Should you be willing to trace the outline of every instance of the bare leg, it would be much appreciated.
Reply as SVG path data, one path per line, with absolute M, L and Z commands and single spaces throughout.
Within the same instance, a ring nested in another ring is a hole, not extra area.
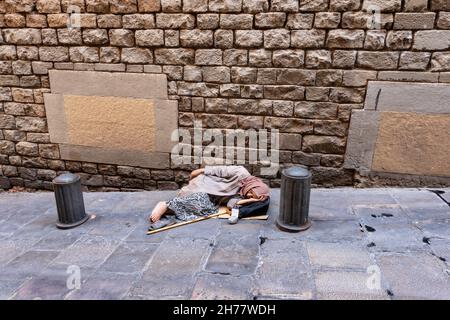
M 167 205 L 167 203 L 162 201 L 157 204 L 153 210 L 151 215 L 150 218 L 150 222 L 155 222 L 159 220 L 166 212 L 168 208 Z

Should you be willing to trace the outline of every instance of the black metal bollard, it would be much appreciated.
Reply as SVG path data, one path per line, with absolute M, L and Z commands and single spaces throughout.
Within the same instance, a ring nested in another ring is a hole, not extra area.
M 311 174 L 307 169 L 299 167 L 293 167 L 282 170 L 282 175 L 280 195 L 280 210 L 276 225 L 280 230 L 290 232 L 298 232 L 303 231 L 309 228 L 311 224 L 308 218 L 310 197 Z
M 56 224 L 57 227 L 61 229 L 66 229 L 73 228 L 82 224 L 88 220 L 89 218 L 85 211 L 83 196 L 81 189 L 80 177 L 71 173 L 64 173 L 54 179 L 53 182 L 55 196 L 59 220 Z

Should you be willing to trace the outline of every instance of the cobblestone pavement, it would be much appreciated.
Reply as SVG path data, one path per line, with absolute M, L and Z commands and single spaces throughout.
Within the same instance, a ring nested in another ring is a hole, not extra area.
M 312 228 L 302 233 L 294 234 L 281 232 L 274 226 L 279 202 L 279 190 L 273 190 L 269 221 L 241 221 L 236 225 L 228 225 L 226 220 L 209 220 L 163 233 L 147 236 L 147 215 L 156 202 L 173 196 L 174 192 L 104 193 L 85 193 L 86 210 L 97 216 L 78 228 L 62 231 L 55 228 L 56 212 L 53 193 L 0 193 L 0 299 L 7 299 L 239 299 L 406 299 L 450 299 L 450 207 L 444 200 L 450 201 L 450 189 L 441 197 L 425 189 L 343 189 L 313 189 L 310 212 Z

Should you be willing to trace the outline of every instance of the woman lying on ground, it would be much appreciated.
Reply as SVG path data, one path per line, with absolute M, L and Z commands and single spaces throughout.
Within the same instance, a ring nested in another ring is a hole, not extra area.
M 269 188 L 261 179 L 251 175 L 243 166 L 207 166 L 204 168 L 194 170 L 191 175 L 189 184 L 181 189 L 177 196 L 173 199 L 167 202 L 163 201 L 158 203 L 151 213 L 150 222 L 154 223 L 160 219 L 164 214 L 170 211 L 174 213 L 178 219 L 186 221 L 217 212 L 220 205 L 228 203 L 228 207 L 236 205 L 245 205 L 253 202 L 264 201 L 269 198 Z M 240 195 L 240 199 L 231 198 L 238 194 Z

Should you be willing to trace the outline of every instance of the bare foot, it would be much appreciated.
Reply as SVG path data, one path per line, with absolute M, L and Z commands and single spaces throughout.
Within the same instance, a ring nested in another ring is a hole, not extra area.
M 164 214 L 167 210 L 168 209 L 167 206 L 166 202 L 159 202 L 154 208 L 150 217 L 150 222 L 154 222 L 153 223 L 159 220 Z

